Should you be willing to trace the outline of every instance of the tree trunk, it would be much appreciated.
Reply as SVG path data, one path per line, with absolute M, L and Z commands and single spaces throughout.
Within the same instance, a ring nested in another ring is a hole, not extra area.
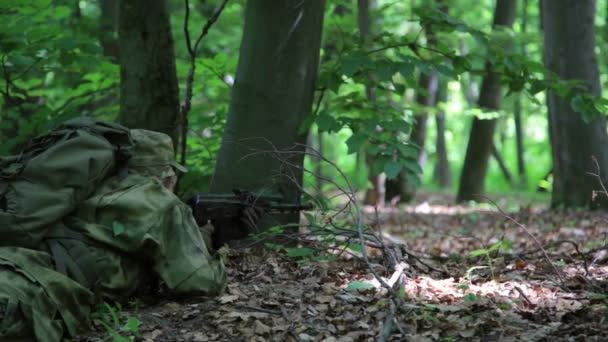
M 524 130 L 522 116 L 522 94 L 518 93 L 515 101 L 514 108 L 514 121 L 516 137 L 516 148 L 518 172 L 519 180 L 522 185 L 527 185 L 527 179 L 525 161 Z M 528 8 L 529 0 L 523 0 L 521 32 L 526 34 L 528 19 Z M 522 55 L 527 57 L 527 44 L 523 42 L 521 48 Z
M 120 91 L 120 107 L 119 122 L 130 128 L 140 128 L 163 132 L 171 136 L 176 143 L 179 109 L 179 92 L 177 80 L 173 41 L 167 8 L 166 0 L 119 0 L 119 42 L 121 86 Z
M 433 175 L 434 181 L 439 184 L 440 188 L 450 188 L 452 184 L 452 176 L 448 156 L 445 135 L 446 128 L 445 113 L 439 113 L 435 116 L 436 124 L 436 149 L 437 159 Z M 440 80 L 438 90 L 437 102 L 447 102 L 447 84 L 444 80 Z
M 482 120 L 478 118 L 474 118 L 471 130 L 464 163 L 461 175 L 457 200 L 459 202 L 470 200 L 482 200 L 484 193 L 484 182 L 487 171 L 488 163 L 492 150 L 494 132 L 496 124 L 496 119 L 486 120 Z M 499 75 L 491 71 L 491 66 L 487 62 L 486 69 L 487 72 L 483 80 L 480 94 L 478 104 L 481 108 L 492 110 L 496 110 L 500 109 L 502 95 Z M 511 27 L 515 19 L 517 10 L 517 0 L 497 0 L 493 27 L 503 26 L 506 27 Z
M 432 71 L 428 74 L 421 72 L 418 79 L 418 91 L 416 95 L 416 103 L 422 106 L 429 107 L 434 107 L 437 103 L 438 81 L 438 72 Z M 427 157 L 425 145 L 428 117 L 426 112 L 417 113 L 410 137 L 410 141 L 419 147 L 417 159 L 417 163 L 424 169 L 426 163 Z M 405 174 L 406 170 L 403 170 L 396 179 L 390 180 L 386 182 L 386 199 L 392 201 L 394 197 L 399 196 L 401 202 L 409 202 L 414 198 L 416 191 L 415 186 L 407 181 Z M 431 26 L 427 24 L 424 28 L 427 39 L 427 46 L 434 47 L 437 43 L 435 35 Z
M 572 98 L 562 98 L 549 90 L 548 102 L 554 176 L 552 198 L 553 206 L 579 207 L 584 206 L 594 206 L 608 207 L 606 197 L 602 195 L 594 202 L 592 198 L 592 191 L 601 189 L 597 179 L 587 174 L 587 172 L 597 172 L 591 158 L 596 157 L 603 176 L 604 185 L 606 183 L 608 172 L 608 137 L 606 133 L 606 120 L 603 116 L 586 123 L 580 114 L 575 112 L 571 106 Z M 597 96 L 601 96 L 601 89 L 598 64 L 595 52 L 596 44 L 594 21 L 596 8 L 596 0 L 563 0 L 561 1 L 546 1 L 543 5 L 544 41 L 544 56 L 546 68 L 565 80 L 579 80 L 586 88 L 586 92 Z M 571 95 L 579 94 L 582 90 L 573 90 Z
M 512 184 L 513 178 L 507 166 L 505 161 L 500 152 L 497 148 L 495 143 L 493 143 L 492 146 L 492 152 L 491 150 L 492 155 L 497 162 L 502 173 L 504 177 L 508 184 Z
M 294 147 L 294 143 L 305 144 L 307 132 L 301 133 L 300 128 L 304 119 L 311 114 L 315 82 L 318 68 L 325 1 L 290 1 L 259 0 L 246 2 L 244 33 L 241 43 L 239 61 L 227 121 L 219 154 L 210 188 L 212 193 L 228 193 L 235 188 L 282 195 L 286 201 L 295 203 L 299 201 L 301 192 L 303 159 L 303 144 Z M 238 225 L 221 222 L 216 225 L 215 244 L 220 245 L 229 240 L 243 238 L 247 234 Z M 283 217 L 275 217 L 259 223 L 261 230 L 272 225 L 299 222 L 299 214 L 290 214 Z M 294 152 L 281 154 L 281 161 L 271 154 L 261 152 L 275 149 L 290 150 Z
M 364 203 L 368 205 L 372 205 L 380 207 L 384 206 L 385 192 L 384 177 L 378 173 L 374 169 L 375 156 L 366 152 L 365 155 L 365 159 L 368 172 L 368 181 L 372 184 L 371 188 L 367 189 L 364 199 Z M 370 9 L 372 5 L 370 0 L 357 0 L 358 20 L 358 26 L 360 33 L 360 38 L 363 45 L 365 45 L 368 38 L 369 38 L 371 27 Z M 366 96 L 368 100 L 372 104 L 376 102 L 376 92 L 375 88 L 366 86 Z
M 100 0 L 99 3 L 101 13 L 100 18 L 99 38 L 103 51 L 103 55 L 110 57 L 113 61 L 117 61 L 119 56 L 118 49 L 117 27 L 118 13 L 118 4 L 117 0 Z

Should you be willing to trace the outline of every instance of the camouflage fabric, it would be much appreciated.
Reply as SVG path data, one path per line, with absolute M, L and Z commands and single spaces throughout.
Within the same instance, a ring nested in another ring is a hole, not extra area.
M 195 221 L 188 206 L 162 185 L 161 179 L 175 175 L 174 168 L 182 172 L 186 169 L 175 162 L 172 141 L 167 135 L 151 131 L 136 129 L 130 132 L 134 142 L 132 158 L 129 162 L 128 177 L 115 176 L 105 180 L 90 198 L 82 202 L 74 212 L 52 228 L 47 235 L 46 242 L 60 269 L 85 286 L 107 299 L 124 299 L 150 282 L 150 267 L 165 282 L 168 288 L 179 293 L 218 294 L 225 285 L 226 279 L 223 263 L 209 252 L 210 248 Z
M 218 294 L 223 290 L 226 280 L 224 267 L 220 259 L 211 255 L 210 248 L 205 242 L 188 206 L 161 184 L 158 179 L 133 174 L 124 179 L 112 178 L 105 182 L 94 196 L 81 204 L 72 217 L 77 219 L 70 223 L 69 228 L 82 235 L 102 248 L 104 253 L 109 256 L 114 252 L 123 255 L 122 260 L 137 259 L 150 266 L 166 284 L 168 288 L 177 293 L 188 294 Z M 99 263 L 94 266 L 100 276 L 99 287 L 104 294 L 121 293 L 132 293 L 138 284 L 127 279 L 124 274 L 145 274 L 146 267 L 128 269 L 128 264 L 108 263 L 109 267 L 120 267 L 124 270 L 119 272 L 102 269 Z M 81 264 L 81 268 L 92 267 Z M 75 257 L 76 262 L 84 261 Z M 130 286 L 130 291 L 124 291 Z
M 21 187 L 23 183 L 9 182 L 10 191 L 23 193 L 23 197 L 40 206 L 37 212 L 33 206 L 19 222 L 6 219 L 17 216 L 11 211 L 0 218 L 0 245 L 35 246 L 38 251 L 16 247 L 0 247 L 0 341 L 60 341 L 64 335 L 74 335 L 78 326 L 86 326 L 93 299 L 122 300 L 134 295 L 157 277 L 163 280 L 169 289 L 182 294 L 219 294 L 227 284 L 224 266 L 220 259 L 212 255 L 193 217 L 189 207 L 163 185 L 162 179 L 175 175 L 175 170 L 184 172 L 185 168 L 175 162 L 171 139 L 162 133 L 133 129 L 127 138 L 133 141 L 133 157 L 121 173 L 116 166 L 116 148 L 85 129 L 73 134 L 78 137 L 86 136 L 93 143 L 66 148 L 65 144 L 73 140 L 61 134 L 63 140 L 50 144 L 51 148 L 63 143 L 62 149 L 52 153 L 42 150 L 38 156 L 47 156 L 39 165 L 57 165 L 72 162 L 71 166 L 64 165 L 48 169 L 58 174 L 46 174 L 51 180 L 45 181 L 41 170 L 27 179 L 35 187 Z M 91 177 L 91 185 L 80 179 L 72 180 L 67 172 L 75 167 L 73 177 Z M 34 189 L 44 189 L 42 194 L 28 192 Z M 60 194 L 54 195 L 50 189 L 57 189 Z M 33 166 L 34 159 L 30 159 L 27 165 Z M 62 189 L 71 189 L 63 194 Z
M 87 319 L 94 301 L 94 295 L 82 286 L 54 270 L 50 256 L 43 252 L 16 247 L 0 247 L 0 341 L 7 342 L 23 342 L 27 341 L 52 342 L 61 341 L 64 334 L 74 335 L 80 329 L 86 327 Z
M 183 173 L 187 171 L 186 168 L 175 161 L 175 157 L 172 140 L 168 135 L 158 132 L 140 129 L 131 129 L 131 136 L 135 144 L 132 158 L 129 163 L 129 168 L 139 174 L 154 177 L 161 179 L 175 175 L 174 169 Z
M 89 197 L 103 180 L 117 172 L 117 165 L 128 158 L 131 143 L 128 129 L 116 124 L 85 118 L 69 120 L 55 130 L 31 140 L 26 148 L 17 156 L 0 158 L 0 246 L 9 246 L 36 247 L 51 224 L 73 211 L 77 203 Z

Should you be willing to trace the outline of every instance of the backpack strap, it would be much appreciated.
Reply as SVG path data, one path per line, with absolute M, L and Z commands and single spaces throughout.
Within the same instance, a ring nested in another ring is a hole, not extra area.
M 96 286 L 99 280 L 99 276 L 96 272 L 95 259 L 88 248 L 87 244 L 91 242 L 88 238 L 81 234 L 65 228 L 62 233 L 63 237 L 54 237 L 46 240 L 48 246 L 51 252 L 54 262 L 56 270 L 73 279 L 87 288 L 92 289 Z

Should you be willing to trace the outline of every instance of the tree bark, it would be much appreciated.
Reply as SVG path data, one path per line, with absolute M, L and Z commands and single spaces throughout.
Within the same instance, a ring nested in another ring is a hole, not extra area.
M 214 193 L 228 193 L 235 188 L 282 195 L 286 202 L 299 202 L 301 192 L 303 159 L 303 146 L 306 142 L 307 132 L 301 133 L 300 128 L 304 119 L 311 114 L 315 83 L 319 60 L 325 1 L 291 1 L 257 0 L 247 2 L 245 13 L 244 33 L 241 43 L 239 61 L 226 125 L 210 189 Z M 219 245 L 233 239 L 244 238 L 247 234 L 234 224 L 220 223 L 216 225 L 215 243 Z M 259 222 L 260 230 L 273 225 L 299 222 L 299 213 L 270 218 L 265 222 Z M 283 154 L 280 160 L 270 153 L 261 153 L 275 149 L 294 151 Z
M 491 150 L 492 155 L 497 162 L 499 166 L 504 177 L 508 184 L 512 184 L 513 178 L 500 151 L 497 149 L 496 144 L 493 143 L 492 146 L 492 152 Z
M 522 95 L 521 93 L 517 95 L 514 106 L 514 121 L 516 137 L 516 149 L 518 173 L 520 183 L 524 185 L 527 184 L 527 180 L 525 160 L 524 130 L 522 116 Z M 528 8 L 529 0 L 523 0 L 521 32 L 526 33 L 527 32 L 528 14 Z M 521 48 L 522 55 L 527 57 L 527 44 L 523 42 Z
M 428 74 L 421 72 L 418 79 L 418 91 L 416 95 L 416 103 L 422 106 L 429 107 L 434 107 L 437 103 L 438 81 L 438 72 L 432 71 Z M 415 121 L 410 136 L 410 141 L 419 147 L 417 159 L 417 163 L 424 169 L 426 163 L 427 157 L 425 146 L 428 117 L 427 112 L 420 112 L 415 117 Z M 403 170 L 396 179 L 386 181 L 386 199 L 392 201 L 398 195 L 401 202 L 409 202 L 415 197 L 416 187 L 407 181 L 405 174 L 406 170 Z M 427 40 L 427 46 L 432 47 L 437 46 L 437 41 L 433 29 L 430 25 L 425 25 L 424 29 Z M 444 5 L 444 11 L 448 11 Z M 441 4 L 442 0 L 437 2 Z
M 377 173 L 373 166 L 376 159 L 374 155 L 365 152 L 365 159 L 368 172 L 368 182 L 372 184 L 371 188 L 367 189 L 364 199 L 364 204 L 383 207 L 385 202 L 385 194 L 386 190 L 384 182 L 385 178 L 379 173 Z M 370 0 L 357 0 L 357 10 L 358 26 L 360 33 L 360 38 L 363 45 L 365 45 L 371 30 L 371 24 L 370 9 L 372 5 Z M 372 104 L 376 102 L 376 88 L 367 86 L 365 90 L 367 99 Z
M 464 165 L 462 170 L 457 198 L 458 202 L 470 200 L 482 200 L 484 193 L 484 182 L 487 171 L 488 163 L 492 150 L 494 132 L 496 124 L 496 119 L 486 120 L 482 120 L 474 117 L 468 142 Z M 482 108 L 492 110 L 496 110 L 500 109 L 502 94 L 500 82 L 500 75 L 491 71 L 491 66 L 487 62 L 486 67 L 487 72 L 483 80 L 478 105 Z M 515 19 L 517 10 L 517 0 L 497 0 L 494 17 L 493 27 L 503 26 L 504 27 L 511 27 Z
M 446 128 L 445 113 L 438 113 L 435 118 L 436 124 L 436 149 L 437 159 L 433 175 L 434 181 L 442 188 L 449 188 L 452 184 L 452 176 L 448 156 L 445 135 Z M 440 80 L 438 90 L 437 102 L 447 102 L 447 84 L 444 80 Z
M 142 128 L 162 132 L 171 136 L 175 144 L 177 137 L 177 132 L 179 109 L 179 90 L 177 80 L 173 41 L 166 1 L 162 0 L 119 0 L 119 42 L 121 87 L 120 92 L 120 107 L 119 122 L 130 128 Z
M 117 28 L 118 14 L 118 4 L 117 0 L 100 0 L 99 3 L 101 13 L 100 20 L 99 39 L 103 50 L 103 54 L 109 57 L 115 61 L 118 61 L 118 55 L 119 57 L 118 48 Z
M 597 179 L 587 174 L 589 172 L 597 172 L 591 158 L 596 157 L 603 176 L 603 181 L 605 185 L 608 173 L 608 137 L 606 133 L 606 119 L 602 116 L 585 123 L 581 114 L 575 112 L 571 105 L 571 98 L 563 98 L 549 90 L 548 95 L 548 104 L 554 175 L 552 198 L 552 206 L 579 207 L 585 206 L 594 207 L 608 207 L 606 196 L 600 195 L 595 202 L 592 198 L 592 192 L 601 188 Z M 544 45 L 545 66 L 563 80 L 579 80 L 586 87 L 586 92 L 596 96 L 601 96 L 601 89 L 597 57 L 595 53 L 596 43 L 594 22 L 596 7 L 596 0 L 563 0 L 561 1 L 547 1 L 543 3 Z M 572 96 L 579 94 L 583 91 L 578 89 L 572 91 Z

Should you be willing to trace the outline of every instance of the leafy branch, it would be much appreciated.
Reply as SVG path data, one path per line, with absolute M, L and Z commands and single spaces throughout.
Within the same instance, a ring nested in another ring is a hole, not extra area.
M 188 114 L 191 108 L 191 103 L 193 95 L 193 86 L 196 67 L 196 58 L 199 45 L 204 37 L 208 34 L 210 29 L 217 21 L 224 9 L 228 1 L 229 0 L 224 0 L 215 11 L 203 27 L 193 47 L 191 41 L 189 27 L 190 7 L 189 0 L 185 0 L 185 5 L 184 32 L 186 39 L 187 48 L 190 58 L 190 67 L 187 79 L 186 88 L 186 93 L 184 103 L 180 109 L 181 144 L 181 149 L 180 162 L 184 165 L 186 161 L 187 143 L 188 121 Z

